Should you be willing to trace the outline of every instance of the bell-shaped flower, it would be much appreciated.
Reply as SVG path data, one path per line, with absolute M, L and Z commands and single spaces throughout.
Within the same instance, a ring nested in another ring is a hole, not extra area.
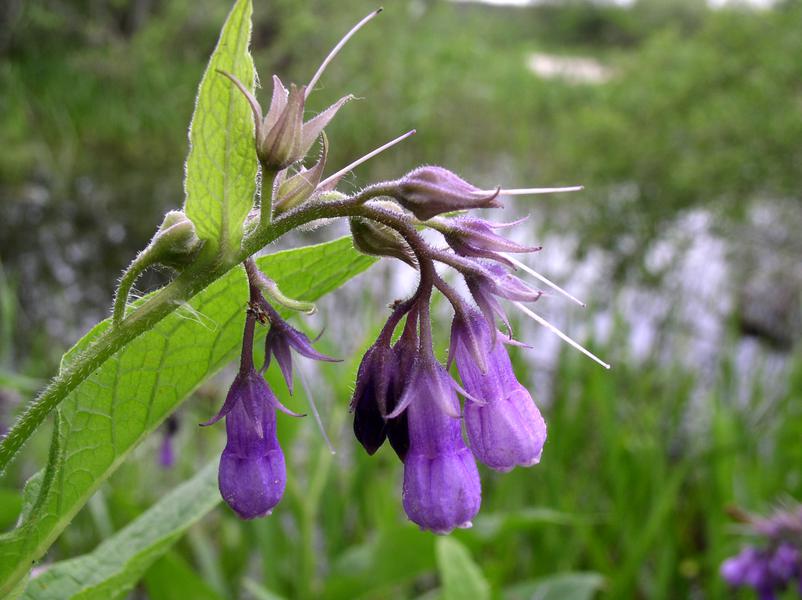
M 276 433 L 276 408 L 283 409 L 265 379 L 251 367 L 239 372 L 228 392 L 224 405 L 218 414 L 204 425 L 210 425 L 225 417 L 226 421 L 227 442 L 222 454 L 219 468 L 218 481 L 221 494 L 226 503 L 242 518 L 249 519 L 269 514 L 282 497 L 286 482 L 286 472 L 284 458 Z
M 405 208 L 410 211 L 419 219 L 426 220 L 442 213 L 479 208 L 501 207 L 497 200 L 498 192 L 487 194 L 447 169 L 437 166 L 424 166 L 415 169 L 397 181 L 391 190 L 392 197 Z
M 257 155 L 264 168 L 275 173 L 304 158 L 315 141 L 343 104 L 352 99 L 351 95 L 345 96 L 305 123 L 303 119 L 306 97 L 306 86 L 297 87 L 292 83 L 288 91 L 277 76 L 273 75 L 273 93 L 268 113 L 263 116 L 262 109 L 253 94 L 232 74 L 219 71 L 233 82 L 246 98 L 252 110 L 255 126 Z
M 467 316 L 468 324 L 456 318 L 452 330 L 452 347 L 456 364 L 464 388 L 468 395 L 464 411 L 465 428 L 471 449 L 478 460 L 494 470 L 507 471 L 516 466 L 531 466 L 539 462 L 546 439 L 546 425 L 529 392 L 517 380 L 508 354 L 499 336 L 492 338 L 486 320 L 474 311 Z M 482 370 L 470 348 L 471 336 L 478 337 L 485 356 L 486 370 Z
M 448 533 L 458 527 L 469 527 L 481 504 L 481 485 L 474 457 L 462 439 L 459 415 L 459 403 L 450 377 L 443 367 L 430 358 L 417 357 L 401 405 L 406 407 L 409 446 L 404 458 L 403 505 L 408 518 L 423 529 L 442 534 Z

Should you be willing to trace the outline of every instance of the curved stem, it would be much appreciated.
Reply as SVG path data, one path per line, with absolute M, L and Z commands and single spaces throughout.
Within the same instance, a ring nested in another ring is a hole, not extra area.
M 115 327 L 121 322 L 124 316 L 129 294 L 131 289 L 141 273 L 149 266 L 149 261 L 147 248 L 141 252 L 137 256 L 125 271 L 122 276 L 114 297 L 113 306 L 112 321 Z
M 359 215 L 366 198 L 361 194 L 343 200 L 328 202 L 313 202 L 303 205 L 268 224 L 259 225 L 244 241 L 238 252 L 225 260 L 202 251 L 194 263 L 188 267 L 171 282 L 151 295 L 135 309 L 121 319 L 116 327 L 108 327 L 74 360 L 64 365 L 59 373 L 33 402 L 29 403 L 22 414 L 0 443 L 0 473 L 2 473 L 24 443 L 47 416 L 72 391 L 107 360 L 128 343 L 151 328 L 213 282 L 260 249 L 296 227 L 318 220 Z

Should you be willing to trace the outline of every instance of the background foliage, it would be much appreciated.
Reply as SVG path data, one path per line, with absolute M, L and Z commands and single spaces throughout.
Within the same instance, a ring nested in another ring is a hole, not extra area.
M 698 2 L 639 1 L 627 8 L 576 1 L 519 9 L 420 0 L 394 3 L 337 58 L 310 103 L 314 112 L 348 91 L 364 99 L 345 108 L 330 127 L 332 169 L 413 126 L 417 136 L 347 179 L 346 187 L 397 175 L 420 163 L 442 163 L 482 185 L 585 184 L 582 196 L 538 201 L 526 236 L 552 242 L 553 253 L 571 252 L 553 267 L 575 286 L 586 268 L 594 271 L 591 314 L 569 313 L 573 325 L 607 314 L 607 326 L 586 328 L 587 337 L 616 367 L 609 374 L 574 354 L 516 352 L 519 373 L 527 374 L 550 424 L 543 465 L 503 475 L 486 472 L 483 510 L 474 527 L 441 541 L 406 524 L 400 507 L 399 464 L 389 452 L 367 459 L 351 440 L 346 407 L 360 351 L 368 345 L 402 271 L 377 271 L 346 286 L 322 305 L 323 350 L 348 359 L 309 376 L 338 455 L 330 455 L 310 419 L 280 421 L 280 434 L 291 463 L 287 498 L 271 518 L 244 524 L 222 507 L 201 518 L 130 592 L 138 597 L 171 598 L 190 588 L 200 597 L 464 597 L 467 584 L 475 597 L 578 597 L 732 597 L 717 575 L 718 564 L 741 543 L 724 513 L 730 503 L 765 511 L 773 501 L 802 496 L 802 358 L 798 352 L 800 297 L 799 252 L 802 82 L 802 3 L 790 0 L 768 11 L 708 9 Z M 11 2 L 0 6 L 0 195 L 0 417 L 6 424 L 57 366 L 60 354 L 108 311 L 114 279 L 151 234 L 164 211 L 181 205 L 186 136 L 197 85 L 231 3 L 214 0 Z M 152 435 L 138 448 L 58 539 L 47 562 L 87 555 L 212 459 L 221 446 L 220 432 L 197 432 L 195 425 L 213 413 L 230 379 L 225 376 L 197 390 L 179 413 L 179 463 L 170 471 L 154 468 L 161 434 Z M 303 82 L 338 36 L 370 7 L 355 0 L 332 2 L 255 1 L 252 54 L 263 82 L 273 72 Z M 689 273 L 679 252 L 657 261 L 667 240 L 682 248 L 690 217 L 703 215 L 731 263 L 728 286 L 713 292 L 734 299 L 714 315 L 723 323 L 721 336 L 695 327 L 688 336 L 708 341 L 713 348 L 700 354 L 675 334 L 707 308 L 686 302 L 681 279 L 709 280 L 711 260 Z M 612 74 L 606 83 L 594 85 L 535 76 L 525 66 L 533 53 L 594 58 Z M 11 527 L 21 506 L 17 490 L 48 458 L 44 431 L 5 477 L 0 490 L 0 526 Z M 659 300 L 666 313 L 644 340 L 631 316 Z M 293 241 L 332 239 L 333 231 L 324 227 Z M 154 271 L 139 286 L 146 291 L 164 279 Z M 521 324 L 522 339 L 546 346 Z M 303 407 L 301 391 L 286 403 Z

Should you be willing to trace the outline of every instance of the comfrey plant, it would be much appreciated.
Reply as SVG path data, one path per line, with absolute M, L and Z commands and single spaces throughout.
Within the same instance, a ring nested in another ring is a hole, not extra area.
M 792 587 L 796 589 L 798 595 L 802 598 L 802 506 L 797 505 L 775 511 L 770 517 L 756 517 L 737 510 L 735 516 L 746 525 L 748 533 L 755 538 L 754 543 L 745 546 L 740 553 L 726 560 L 721 566 L 721 575 L 732 587 L 748 587 L 753 588 L 761 600 L 773 600 L 787 588 Z
M 253 91 L 256 77 L 250 52 L 251 0 L 236 0 L 201 83 L 190 129 L 183 210 L 168 212 L 153 238 L 122 275 L 110 319 L 94 328 L 64 358 L 59 374 L 0 442 L 0 471 L 52 410 L 57 409 L 50 456 L 45 472 L 33 479 L 25 496 L 30 501 L 17 528 L 2 537 L 0 548 L 0 596 L 10 592 L 92 494 L 142 439 L 169 417 L 190 392 L 241 349 L 240 368 L 219 412 L 206 425 L 225 419 L 227 442 L 219 463 L 216 482 L 225 501 L 244 519 L 269 514 L 281 499 L 287 479 L 284 454 L 275 435 L 285 409 L 262 375 L 271 362 L 277 363 L 292 393 L 293 353 L 319 361 L 335 360 L 316 351 L 311 340 L 284 319 L 289 312 L 314 310 L 312 302 L 385 256 L 400 260 L 419 272 L 418 288 L 409 297 L 393 302 L 387 322 L 361 362 L 351 403 L 356 437 L 370 454 L 388 440 L 404 466 L 403 505 L 408 517 L 421 527 L 441 534 L 470 524 L 480 507 L 481 489 L 476 461 L 500 471 L 539 463 L 547 429 L 530 393 L 514 374 L 506 346 L 514 344 L 503 302 L 508 301 L 604 366 L 602 362 L 524 305 L 542 296 L 512 272 L 518 267 L 559 292 L 563 290 L 512 256 L 539 250 L 504 238 L 498 231 L 507 226 L 475 216 L 475 209 L 500 208 L 502 196 L 570 191 L 581 188 L 481 189 L 441 166 L 422 166 L 397 179 L 374 183 L 351 195 L 336 189 L 343 175 L 415 132 L 407 133 L 327 176 L 327 125 L 352 97 L 348 94 L 314 117 L 306 115 L 305 104 L 326 68 L 348 39 L 380 11 L 367 15 L 336 45 L 307 85 L 286 85 L 274 75 L 270 102 L 264 109 Z M 336 218 L 349 218 L 350 238 L 253 258 L 271 242 L 297 228 Z M 210 511 L 207 468 L 170 495 L 169 513 L 187 528 L 193 511 L 176 509 L 180 504 Z M 430 303 L 435 290 L 445 296 L 454 310 L 448 364 L 440 364 L 433 349 Z M 130 304 L 128 295 L 141 272 L 154 265 L 168 267 L 175 275 L 166 286 Z M 463 298 L 435 270 L 438 262 L 463 277 L 472 298 Z M 253 344 L 265 333 L 265 364 L 254 365 Z M 425 227 L 440 233 L 448 246 L 434 246 L 420 233 Z M 162 463 L 172 463 L 169 429 Z M 307 169 L 305 162 L 318 144 L 320 151 Z M 461 385 L 448 372 L 454 362 Z M 236 331 L 244 316 L 243 337 Z

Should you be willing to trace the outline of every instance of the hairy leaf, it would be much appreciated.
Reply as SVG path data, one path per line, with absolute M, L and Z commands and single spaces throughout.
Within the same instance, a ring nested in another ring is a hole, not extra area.
M 186 193 L 185 212 L 195 225 L 197 234 L 213 251 L 218 249 L 225 254 L 239 249 L 242 236 L 242 224 L 252 206 L 256 185 L 257 159 L 255 154 L 253 117 L 247 101 L 228 79 L 217 71 L 222 70 L 233 74 L 252 91 L 255 75 L 253 61 L 248 49 L 250 41 L 252 5 L 250 0 L 239 0 L 230 13 L 200 84 L 189 133 L 190 149 L 186 163 L 185 189 Z
M 117 467 L 132 449 L 154 429 L 200 384 L 236 356 L 240 346 L 247 296 L 247 281 L 242 268 L 229 272 L 193 298 L 189 304 L 172 313 L 147 332 L 132 341 L 77 386 L 60 406 L 48 466 L 43 473 L 33 477 L 21 524 L 13 531 L 0 537 L 0 598 L 46 550 L 97 488 Z M 304 300 L 313 301 L 369 267 L 375 259 L 356 253 L 347 237 L 332 242 L 278 253 L 257 260 L 260 267 L 273 278 L 288 295 Z M 93 329 L 64 357 L 63 368 L 110 325 L 105 321 Z
M 104 541 L 92 552 L 86 555 L 54 564 L 46 572 L 30 581 L 22 597 L 26 600 L 58 600 L 69 598 L 84 600 L 116 598 L 132 588 L 151 564 L 169 549 L 187 528 L 216 506 L 221 501 L 217 489 L 217 461 L 213 461 L 191 479 L 176 488 L 122 530 Z

